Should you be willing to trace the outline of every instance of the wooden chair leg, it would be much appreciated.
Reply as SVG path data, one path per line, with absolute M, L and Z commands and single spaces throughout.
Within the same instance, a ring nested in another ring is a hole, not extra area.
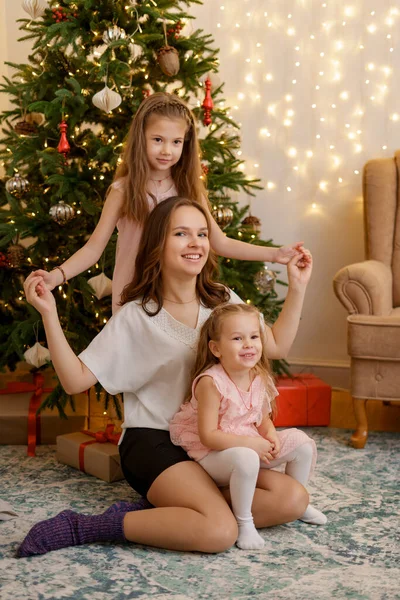
M 368 425 L 366 411 L 366 404 L 367 400 L 363 399 L 353 398 L 353 404 L 354 412 L 357 424 L 357 428 L 355 432 L 351 435 L 351 443 L 354 448 L 360 449 L 364 448 L 367 440 L 368 434 Z

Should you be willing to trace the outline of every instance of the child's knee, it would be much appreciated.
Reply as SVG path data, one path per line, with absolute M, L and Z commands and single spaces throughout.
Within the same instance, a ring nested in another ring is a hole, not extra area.
M 307 442 L 298 447 L 297 452 L 298 457 L 308 458 L 312 458 L 313 454 L 313 446 L 312 441 L 310 438 L 310 442 Z
M 240 473 L 247 474 L 254 473 L 258 473 L 260 466 L 260 460 L 259 456 L 256 451 L 250 448 L 244 447 L 236 447 L 231 449 L 235 452 L 232 452 L 232 457 L 231 457 L 235 467 Z

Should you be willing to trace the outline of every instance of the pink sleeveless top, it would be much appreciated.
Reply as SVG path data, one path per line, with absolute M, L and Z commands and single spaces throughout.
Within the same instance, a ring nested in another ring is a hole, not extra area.
M 253 381 L 249 392 L 240 391 L 240 393 L 221 365 L 217 364 L 199 375 L 194 381 L 192 387 L 192 397 L 190 401 L 181 405 L 180 409 L 170 422 L 170 434 L 172 442 L 176 445 L 182 446 L 191 458 L 199 461 L 211 451 L 201 443 L 198 431 L 197 401 L 195 395 L 195 388 L 200 377 L 207 376 L 212 377 L 214 383 L 221 396 L 218 420 L 218 429 L 227 433 L 256 437 L 260 435 L 256 427 L 260 425 L 264 417 L 271 412 L 270 400 L 267 395 L 262 379 L 258 375 Z M 276 397 L 278 393 L 271 380 L 272 397 Z
M 142 233 L 142 226 L 136 222 L 126 217 L 122 217 L 117 221 L 118 237 L 115 264 L 112 281 L 112 309 L 114 314 L 120 307 L 118 304 L 123 290 L 126 285 L 131 282 L 134 274 L 136 258 Z M 174 183 L 169 190 L 159 196 L 158 203 L 170 197 L 178 194 Z M 124 177 L 116 181 L 112 184 L 112 188 L 123 191 Z M 153 199 L 148 194 L 149 209 L 153 210 Z

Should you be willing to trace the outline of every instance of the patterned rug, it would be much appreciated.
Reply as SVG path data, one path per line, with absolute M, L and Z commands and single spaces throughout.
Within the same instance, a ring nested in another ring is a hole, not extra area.
M 125 482 L 108 484 L 56 462 L 54 447 L 39 446 L 36 458 L 28 458 L 23 446 L 0 446 L 0 498 L 10 503 L 19 515 L 16 519 L 0 523 L 0 600 L 105 600 L 149 599 L 154 600 L 241 599 L 296 600 L 355 599 L 392 600 L 400 597 L 400 573 L 398 501 L 399 494 L 398 461 L 399 434 L 372 432 L 365 450 L 354 450 L 348 446 L 349 431 L 315 428 L 305 431 L 316 440 L 319 453 L 316 475 L 309 488 L 313 504 L 327 514 L 329 521 L 325 527 L 316 527 L 299 522 L 260 531 L 267 544 L 262 551 L 242 551 L 235 547 L 219 556 L 162 551 L 134 545 L 95 545 L 61 550 L 39 557 L 16 559 L 15 552 L 20 542 L 33 524 L 68 508 L 88 513 L 99 513 L 115 501 L 133 499 L 134 494 Z

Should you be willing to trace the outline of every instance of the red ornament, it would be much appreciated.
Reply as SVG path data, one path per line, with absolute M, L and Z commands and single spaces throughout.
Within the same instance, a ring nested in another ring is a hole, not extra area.
M 206 164 L 202 163 L 201 165 L 203 173 L 205 174 L 203 175 L 208 175 L 209 171 L 209 167 Z
M 0 252 L 0 267 L 3 267 L 8 268 L 10 265 L 9 261 L 7 257 L 4 253 Z
M 59 143 L 57 147 L 57 151 L 62 154 L 64 154 L 64 157 L 67 158 L 67 155 L 70 150 L 70 146 L 66 134 L 68 126 L 66 122 L 64 120 L 60 123 L 59 128 L 61 132 L 61 135 Z
M 214 106 L 211 94 L 211 81 L 208 75 L 205 81 L 206 94 L 202 106 L 204 113 L 203 123 L 206 127 L 212 123 L 211 112 Z
M 63 7 L 59 7 L 59 8 L 54 7 L 52 8 L 53 16 L 52 14 L 53 19 L 55 19 L 57 23 L 68 20 L 68 15 L 66 11 Z

